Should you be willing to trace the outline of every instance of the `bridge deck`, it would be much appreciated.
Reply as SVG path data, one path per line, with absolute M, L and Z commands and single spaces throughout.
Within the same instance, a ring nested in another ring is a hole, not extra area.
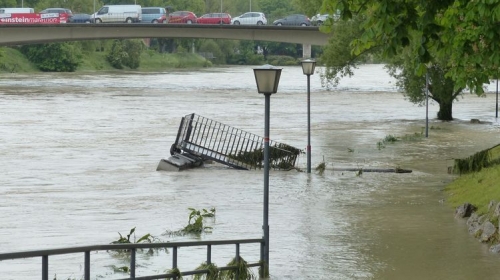
M 219 39 L 252 40 L 293 43 L 311 45 L 327 45 L 330 35 L 319 31 L 319 27 L 295 27 L 273 26 L 227 25 L 171 24 L 142 24 L 46 24 L 42 25 L 24 24 L 0 24 L 0 45 L 12 45 L 68 41 L 110 39 L 145 38 L 212 38 Z

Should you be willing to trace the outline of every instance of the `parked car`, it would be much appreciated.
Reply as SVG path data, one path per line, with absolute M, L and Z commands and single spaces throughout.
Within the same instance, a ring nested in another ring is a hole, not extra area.
M 232 19 L 232 24 L 237 25 L 267 25 L 267 20 L 264 13 L 258 12 L 248 12 Z
M 330 16 L 329 14 L 317 14 L 311 18 L 311 22 L 313 25 L 320 26 L 325 22 L 327 21 Z
M 311 18 L 311 24 L 314 25 L 320 26 L 326 22 L 329 18 L 331 18 L 335 21 L 340 19 L 341 14 L 340 10 L 337 10 L 337 11 L 333 16 L 328 14 L 319 14 L 319 13 Z
M 43 10 L 39 13 L 42 14 L 57 13 L 61 15 L 66 15 L 68 19 L 69 18 L 73 15 L 72 11 L 70 9 L 62 8 L 48 8 Z
M 141 22 L 142 18 L 142 10 L 140 5 L 106 5 L 102 7 L 95 13 L 92 16 L 96 23 L 120 23 L 127 22 L 125 23 Z
M 48 8 L 41 11 L 40 14 L 45 14 L 46 17 L 54 18 L 55 17 L 59 17 L 61 23 L 65 23 L 70 21 L 70 19 L 73 15 L 72 11 L 70 9 L 62 8 Z
M 92 17 L 91 15 L 87 14 L 73 14 L 73 16 L 72 17 L 68 19 L 68 23 L 89 23 L 93 22 Z
M 197 19 L 197 23 L 202 24 L 231 24 L 231 17 L 229 14 L 225 13 L 210 13 L 202 16 Z
M 311 24 L 310 20 L 307 16 L 300 14 L 293 14 L 281 19 L 279 19 L 273 22 L 274 25 L 280 26 L 284 25 L 285 26 L 310 26 Z
M 143 7 L 142 10 L 142 21 L 140 22 L 147 23 L 166 23 L 167 19 L 166 15 L 167 13 L 165 8 L 159 7 Z
M 175 11 L 177 12 L 170 13 L 168 22 L 171 23 L 183 23 L 188 24 L 197 23 L 197 17 L 193 12 L 187 11 Z

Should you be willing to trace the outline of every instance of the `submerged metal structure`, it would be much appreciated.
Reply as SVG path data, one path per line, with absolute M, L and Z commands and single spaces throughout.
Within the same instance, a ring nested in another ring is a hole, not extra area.
M 229 126 L 217 121 L 194 114 L 185 115 L 181 120 L 175 142 L 170 149 L 171 158 L 166 159 L 162 159 L 159 164 L 157 170 L 181 170 L 196 167 L 202 165 L 204 161 L 211 160 L 231 167 L 237 169 L 246 170 L 263 168 L 264 155 L 263 151 L 264 145 L 264 138 L 255 134 L 251 133 Z M 304 151 L 286 144 L 270 141 L 270 168 L 277 170 L 289 170 L 294 168 L 298 155 Z

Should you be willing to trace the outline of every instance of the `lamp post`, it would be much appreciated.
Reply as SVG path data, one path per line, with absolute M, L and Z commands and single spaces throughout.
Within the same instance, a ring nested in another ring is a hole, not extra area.
M 264 94 L 265 98 L 265 118 L 264 141 L 264 190 L 263 223 L 264 243 L 264 247 L 261 251 L 261 258 L 264 262 L 264 268 L 262 271 L 263 276 L 268 274 L 269 260 L 269 226 L 268 222 L 269 202 L 269 168 L 270 170 L 269 161 L 269 141 L 270 107 L 270 96 L 277 92 L 279 82 L 281 74 L 282 68 L 278 68 L 271 65 L 265 65 L 253 69 L 257 86 L 258 93 Z
M 301 62 L 304 76 L 305 75 L 307 75 L 307 121 L 308 133 L 307 154 L 307 173 L 311 173 L 311 159 L 310 128 L 310 76 L 314 74 L 315 67 L 316 65 L 316 61 L 311 59 L 306 59 Z
M 425 101 L 426 107 L 426 118 L 425 133 L 425 137 L 428 138 L 429 123 L 428 112 L 428 107 L 429 89 L 429 76 L 428 72 L 429 68 L 427 68 L 426 76 L 425 91 L 426 97 Z
M 498 118 L 498 79 L 497 77 L 496 84 L 496 118 Z

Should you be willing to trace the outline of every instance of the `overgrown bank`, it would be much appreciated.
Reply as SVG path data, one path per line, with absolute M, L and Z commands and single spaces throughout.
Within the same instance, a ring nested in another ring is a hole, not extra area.
M 448 197 L 447 201 L 452 207 L 456 208 L 456 217 L 461 218 L 467 218 L 467 224 L 469 233 L 483 242 L 491 245 L 490 250 L 494 252 L 500 253 L 500 234 L 499 230 L 500 208 L 500 188 L 499 184 L 500 172 L 500 144 L 494 147 L 477 153 L 465 159 L 459 159 L 455 161 L 454 172 L 462 174 L 445 188 Z
M 171 53 L 161 53 L 146 49 L 139 54 L 139 65 L 136 67 L 131 67 L 127 65 L 113 65 L 110 61 L 108 52 L 104 51 L 85 51 L 77 52 L 76 57 L 78 63 L 73 71 L 87 71 L 114 70 L 118 69 L 125 70 L 152 71 L 163 71 L 167 69 L 182 68 L 196 68 L 207 67 L 213 65 L 210 61 L 199 55 L 185 52 Z M 55 69 L 57 63 L 61 63 L 60 61 L 56 60 L 52 63 L 49 61 L 40 61 L 38 65 L 36 61 L 31 60 L 22 52 L 21 48 L 16 48 L 4 47 L 0 49 L 0 72 L 7 73 L 20 73 L 46 71 L 68 72 L 68 69 Z M 64 64 L 71 64 L 67 60 Z
M 299 65 L 302 58 L 302 44 L 274 43 L 255 41 L 243 41 L 216 39 L 170 39 L 154 38 L 152 39 L 118 39 L 85 41 L 54 43 L 27 45 L 12 47 L 0 47 L 0 72 L 31 72 L 35 71 L 58 72 L 92 71 L 107 70 L 161 71 L 174 68 L 207 67 L 214 65 L 255 65 L 270 64 L 283 66 L 288 65 Z M 313 55 L 318 56 L 321 52 L 321 47 L 313 47 Z

